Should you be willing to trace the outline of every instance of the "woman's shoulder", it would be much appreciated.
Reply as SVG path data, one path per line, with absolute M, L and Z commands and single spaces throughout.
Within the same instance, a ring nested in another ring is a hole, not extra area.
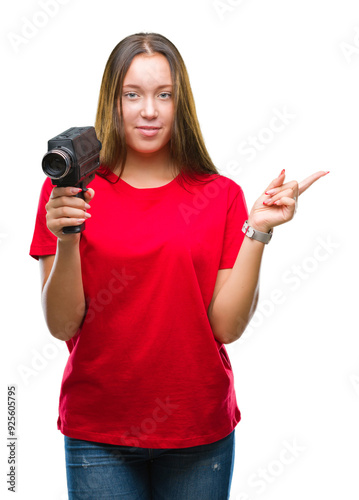
M 208 182 L 213 182 L 221 189 L 226 191 L 229 195 L 234 197 L 243 192 L 241 186 L 233 179 L 219 172 L 220 173 L 205 174 L 205 178 L 207 178 Z
M 220 173 L 207 173 L 199 174 L 197 173 L 188 180 L 186 177 L 186 189 L 195 196 L 205 197 L 207 199 L 214 200 L 217 202 L 221 201 L 226 204 L 228 208 L 231 206 L 236 198 L 239 203 L 245 204 L 245 199 L 243 191 L 241 187 L 236 181 L 229 177 Z
M 213 172 L 214 173 L 208 172 L 200 173 L 196 172 L 192 172 L 184 176 L 188 179 L 189 183 L 191 180 L 200 182 L 204 183 L 211 182 L 215 182 L 219 185 L 222 185 L 223 187 L 227 186 L 232 189 L 236 189 L 240 188 L 239 184 L 231 178 L 218 172 L 219 173 Z

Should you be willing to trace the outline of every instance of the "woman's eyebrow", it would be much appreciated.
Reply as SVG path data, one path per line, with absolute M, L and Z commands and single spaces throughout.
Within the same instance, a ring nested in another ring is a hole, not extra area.
M 141 89 L 141 86 L 134 84 L 127 84 L 122 86 L 124 87 L 122 88 L 126 88 L 128 87 L 136 89 Z M 172 84 L 161 84 L 163 85 L 160 85 L 155 89 L 159 90 L 157 89 L 172 87 Z

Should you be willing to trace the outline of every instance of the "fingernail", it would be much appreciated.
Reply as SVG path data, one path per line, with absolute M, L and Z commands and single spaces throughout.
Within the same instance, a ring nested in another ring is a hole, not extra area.
M 276 194 L 277 190 L 276 189 L 272 189 L 270 190 L 265 192 L 266 195 L 272 195 Z
M 85 207 L 86 209 L 90 209 L 91 207 L 89 204 L 85 203 Z
M 325 175 L 329 173 L 330 173 L 330 171 L 326 171 L 328 172 L 325 172 Z
M 285 173 L 285 169 L 283 169 L 279 175 L 279 177 Z
M 85 211 L 85 216 L 86 218 L 90 218 L 91 216 L 91 214 L 86 212 Z
M 86 221 L 85 220 L 83 217 L 83 219 L 79 219 L 76 221 L 80 224 Z
M 83 189 L 79 188 L 71 188 L 71 192 L 74 194 L 77 194 Z

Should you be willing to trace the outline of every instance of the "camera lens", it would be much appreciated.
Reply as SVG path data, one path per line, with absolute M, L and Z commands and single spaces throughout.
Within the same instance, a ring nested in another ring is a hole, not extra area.
M 59 179 L 65 176 L 69 171 L 71 167 L 72 163 L 70 155 L 66 152 L 62 150 L 58 149 L 58 150 L 54 149 L 46 153 L 42 161 L 42 168 L 45 174 L 49 177 L 53 179 Z

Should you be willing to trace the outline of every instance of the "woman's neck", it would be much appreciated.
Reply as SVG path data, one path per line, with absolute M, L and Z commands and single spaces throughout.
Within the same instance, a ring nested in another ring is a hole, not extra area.
M 160 150 L 152 153 L 140 153 L 128 147 L 126 162 L 121 178 L 124 180 L 142 187 L 148 187 L 171 181 L 178 173 L 171 163 L 169 145 Z M 119 169 L 115 171 L 119 175 Z

